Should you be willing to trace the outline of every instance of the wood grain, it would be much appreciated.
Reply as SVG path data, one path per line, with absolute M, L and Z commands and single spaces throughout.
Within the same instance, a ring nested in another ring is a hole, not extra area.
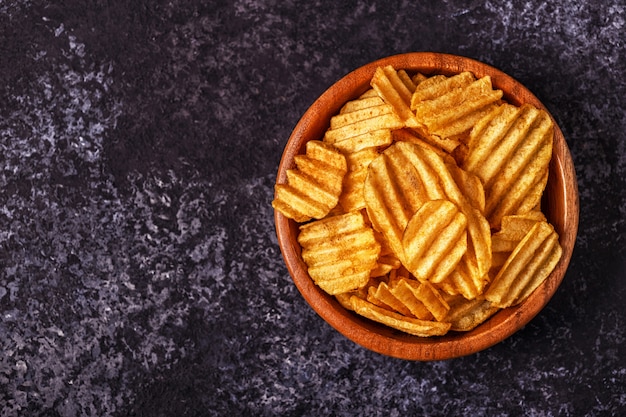
M 544 212 L 559 234 L 563 255 L 555 269 L 545 282 L 521 305 L 502 310 L 470 332 L 462 333 L 452 332 L 444 336 L 431 338 L 421 338 L 405 334 L 372 322 L 344 309 L 336 300 L 319 289 L 308 276 L 306 267 L 300 255 L 301 250 L 296 240 L 297 224 L 275 211 L 275 223 L 278 240 L 287 268 L 301 294 L 314 310 L 335 329 L 349 339 L 362 346 L 382 354 L 403 359 L 425 361 L 446 359 L 468 355 L 488 348 L 510 336 L 534 318 L 549 301 L 563 280 L 573 252 L 578 228 L 579 210 L 578 188 L 572 158 L 563 134 L 555 121 L 553 155 L 549 168 L 549 178 L 542 204 Z M 505 99 L 515 105 L 529 103 L 550 112 L 530 91 L 510 76 L 491 66 L 465 57 L 429 52 L 416 52 L 387 57 L 364 66 L 350 73 L 333 85 L 314 102 L 296 125 L 284 149 L 277 175 L 277 183 L 286 183 L 286 170 L 294 167 L 294 156 L 302 152 L 307 141 L 321 138 L 328 127 L 330 118 L 337 113 L 344 103 L 355 98 L 369 88 L 369 82 L 377 66 L 391 65 L 395 68 L 432 74 L 450 75 L 465 71 L 471 71 L 478 77 L 489 75 L 495 88 L 503 90 Z

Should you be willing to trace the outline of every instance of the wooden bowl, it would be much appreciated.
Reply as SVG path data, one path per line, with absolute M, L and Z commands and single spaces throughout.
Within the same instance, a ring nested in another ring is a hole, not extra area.
M 579 209 L 578 192 L 572 157 L 561 131 L 555 121 L 555 133 L 552 159 L 549 168 L 549 178 L 542 203 L 542 209 L 559 234 L 563 254 L 555 269 L 543 284 L 519 305 L 502 310 L 470 332 L 450 332 L 445 336 L 425 338 L 408 335 L 371 321 L 343 308 L 338 302 L 315 285 L 307 273 L 307 268 L 301 257 L 301 248 L 296 240 L 298 225 L 275 210 L 275 222 L 278 240 L 288 270 L 301 294 L 315 311 L 334 328 L 349 339 L 362 346 L 378 353 L 404 359 L 424 361 L 441 360 L 468 355 L 485 349 L 509 337 L 535 317 L 548 302 L 562 281 L 571 258 L 578 228 Z M 295 127 L 285 147 L 277 174 L 277 183 L 286 183 L 286 171 L 295 167 L 294 156 L 304 152 L 305 143 L 310 140 L 322 138 L 332 116 L 336 114 L 344 103 L 357 97 L 369 88 L 371 77 L 378 66 L 391 65 L 395 68 L 421 72 L 427 75 L 434 74 L 452 75 L 464 71 L 471 71 L 476 77 L 491 76 L 493 87 L 503 90 L 505 99 L 512 104 L 530 103 L 539 108 L 545 108 L 533 94 L 516 80 L 495 68 L 472 59 L 447 54 L 420 52 L 387 57 L 361 67 L 342 78 L 321 95 L 304 114 Z

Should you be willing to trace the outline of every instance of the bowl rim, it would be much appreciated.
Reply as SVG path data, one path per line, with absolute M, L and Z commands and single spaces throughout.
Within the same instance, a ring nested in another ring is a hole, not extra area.
M 301 153 L 307 140 L 321 139 L 332 115 L 336 114 L 345 102 L 355 98 L 369 88 L 369 80 L 378 66 L 391 65 L 395 68 L 421 72 L 427 75 L 436 74 L 450 75 L 468 70 L 478 77 L 490 75 L 494 88 L 502 88 L 505 100 L 516 105 L 529 103 L 546 110 L 554 122 L 554 143 L 547 190 L 562 183 L 562 215 L 557 218 L 548 218 L 558 232 L 563 252 L 560 260 L 550 276 L 521 304 L 501 310 L 469 332 L 450 332 L 446 335 L 426 338 L 409 335 L 368 320 L 344 308 L 335 298 L 322 291 L 310 278 L 300 254 L 300 248 L 295 239 L 297 228 L 296 222 L 287 218 L 275 209 L 274 220 L 279 246 L 289 273 L 299 291 L 314 311 L 337 331 L 360 346 L 381 354 L 402 359 L 420 361 L 443 360 L 469 355 L 486 349 L 506 339 L 530 322 L 548 303 L 561 283 L 571 259 L 578 230 L 579 212 L 579 199 L 577 182 L 572 157 L 562 132 L 555 119 L 535 95 L 515 79 L 493 66 L 464 56 L 433 52 L 411 52 L 384 57 L 366 64 L 350 72 L 333 84 L 313 102 L 296 124 L 286 144 L 280 161 L 276 180 L 277 184 L 286 182 L 286 170 L 294 167 L 293 155 Z M 555 204 L 553 194 L 545 193 L 548 205 Z M 325 124 L 318 121 L 325 120 Z

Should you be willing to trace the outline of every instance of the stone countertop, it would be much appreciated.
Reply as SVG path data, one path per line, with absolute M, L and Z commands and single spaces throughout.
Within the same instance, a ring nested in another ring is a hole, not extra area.
M 397 416 L 401 415 L 546 416 L 619 415 L 626 412 L 626 80 L 626 7 L 623 1 L 490 2 L 474 1 L 417 2 L 171 1 L 121 0 L 117 2 L 9 0 L 0 4 L 0 416 L 99 416 L 344 415 Z M 581 213 L 577 246 L 564 282 L 546 308 L 523 329 L 500 344 L 473 355 L 447 361 L 421 363 L 394 359 L 365 350 L 330 328 L 305 302 L 288 276 L 277 243 L 270 204 L 280 155 L 292 129 L 306 108 L 332 83 L 360 65 L 388 55 L 414 51 L 435 51 L 464 55 L 489 63 L 521 81 L 543 101 L 557 120 L 571 149 L 579 181 Z

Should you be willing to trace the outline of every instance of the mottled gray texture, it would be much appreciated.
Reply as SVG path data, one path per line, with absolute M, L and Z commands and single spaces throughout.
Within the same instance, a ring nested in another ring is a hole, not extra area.
M 538 416 L 620 415 L 626 412 L 626 226 L 626 88 L 625 5 L 623 1 L 431 2 L 123 1 L 119 2 L 11 0 L 0 3 L 0 416 L 87 416 L 356 415 L 389 416 L 411 415 Z M 580 190 L 581 218 L 576 250 L 564 282 L 548 307 L 520 332 L 488 350 L 465 358 L 433 363 L 414 363 L 381 356 L 353 344 L 324 323 L 306 304 L 289 278 L 278 249 L 270 204 L 277 164 L 291 129 L 314 99 L 336 80 L 362 64 L 384 56 L 409 51 L 453 52 L 488 62 L 520 80 L 546 104 L 559 123 L 573 153 Z

